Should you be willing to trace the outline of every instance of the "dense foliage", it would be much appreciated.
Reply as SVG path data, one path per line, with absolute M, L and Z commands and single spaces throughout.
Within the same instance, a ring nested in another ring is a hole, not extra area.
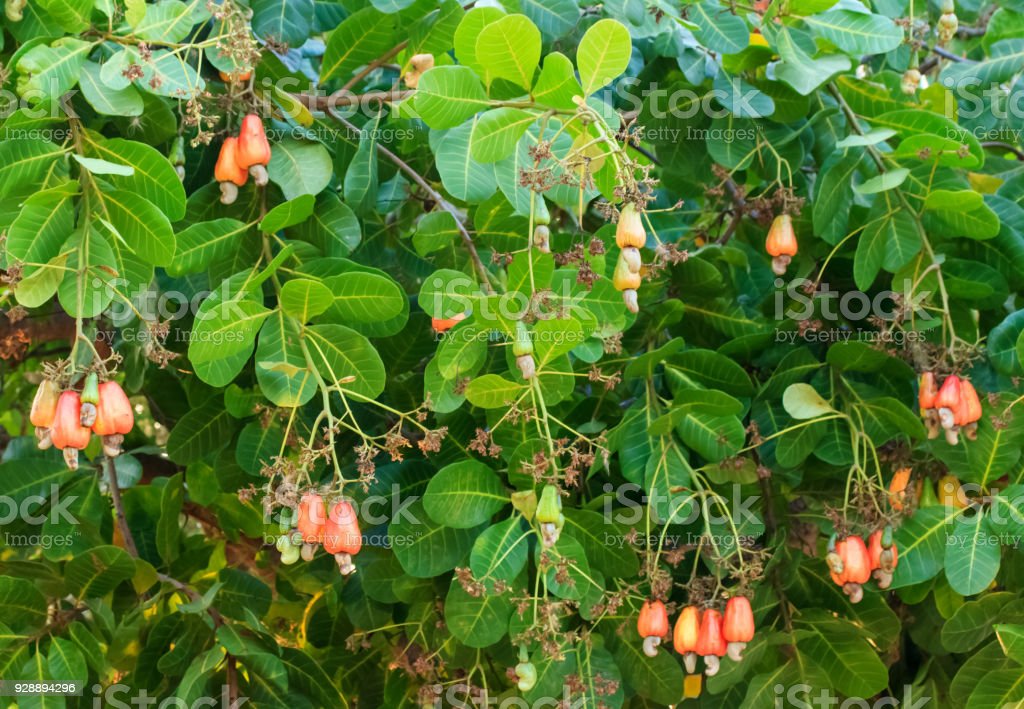
M 0 320 L 3 417 L 0 678 L 81 683 L 81 696 L 20 696 L 17 707 L 127 706 L 136 697 L 235 700 L 257 707 L 403 707 L 521 697 L 532 706 L 616 707 L 673 706 L 794 707 L 813 696 L 895 698 L 903 705 L 997 709 L 1024 701 L 1024 460 L 1024 299 L 1023 3 L 803 0 L 736 2 L 457 0 L 5 0 L 0 184 L 4 318 Z

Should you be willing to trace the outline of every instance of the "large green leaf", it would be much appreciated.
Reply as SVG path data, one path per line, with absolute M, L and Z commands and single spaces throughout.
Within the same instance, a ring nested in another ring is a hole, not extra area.
M 865 54 L 883 54 L 894 49 L 904 42 L 904 31 L 890 19 L 881 15 L 837 9 L 820 14 L 805 17 L 804 22 L 809 25 L 816 34 L 848 53 L 858 56 Z
M 65 566 L 64 573 L 69 593 L 83 599 L 104 596 L 122 582 L 133 576 L 135 572 L 135 562 L 124 550 L 114 546 L 99 546 L 77 556 Z
M 422 502 L 417 502 L 404 509 L 402 515 L 391 522 L 388 529 L 395 553 L 406 573 L 417 578 L 429 578 L 451 570 L 467 556 L 479 531 L 475 528 L 459 529 L 434 523 L 424 509 Z
M 267 169 L 270 179 L 280 187 L 286 199 L 291 200 L 304 195 L 317 195 L 326 187 L 333 173 L 333 168 L 330 155 L 322 144 L 288 138 L 275 144 Z
M 306 403 L 317 393 L 317 384 L 301 344 L 299 326 L 294 319 L 278 310 L 267 319 L 260 331 L 255 357 L 256 378 L 264 395 L 276 405 L 284 407 L 295 407 Z
M 492 589 L 477 595 L 472 595 L 465 590 L 458 579 L 453 579 L 446 598 L 444 607 L 446 624 L 453 636 L 469 647 L 480 648 L 495 644 L 506 635 L 509 621 L 513 608 L 511 592 L 498 593 Z
M 479 79 L 470 68 L 461 66 L 441 66 L 430 69 L 420 79 L 414 101 L 416 111 L 428 126 L 434 129 L 452 128 L 459 125 L 473 115 L 487 106 L 487 96 Z
M 380 56 L 394 44 L 395 19 L 393 15 L 386 14 L 373 7 L 363 7 L 340 23 L 330 36 L 324 54 L 320 76 L 321 82 L 338 77 L 347 80 L 352 71 Z
M 377 351 L 367 338 L 355 331 L 340 325 L 327 324 L 308 327 L 303 334 L 303 339 L 307 342 L 312 362 L 329 386 L 336 386 L 342 391 L 370 399 L 377 397 L 384 389 L 386 381 L 384 365 Z
M 475 527 L 489 519 L 509 502 L 509 496 L 497 475 L 484 464 L 474 460 L 468 460 L 445 466 L 431 478 L 423 497 L 424 510 L 438 524 L 459 528 Z

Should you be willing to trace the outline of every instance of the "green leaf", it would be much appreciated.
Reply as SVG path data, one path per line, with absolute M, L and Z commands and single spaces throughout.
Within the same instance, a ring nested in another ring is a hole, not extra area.
M 317 393 L 317 383 L 307 361 L 300 342 L 299 325 L 282 311 L 276 311 L 264 324 L 260 331 L 256 354 L 256 378 L 264 396 L 279 407 L 297 407 L 306 403 Z
M 960 166 L 967 168 L 979 167 L 984 163 L 985 155 L 979 141 L 973 134 L 946 117 L 930 111 L 914 109 L 902 109 L 887 112 L 870 119 L 873 124 L 893 129 L 903 138 L 925 135 L 935 136 L 948 140 L 956 140 L 972 159 L 963 161 Z
M 674 706 L 682 700 L 683 684 L 683 671 L 678 661 L 668 652 L 660 651 L 652 658 L 646 656 L 633 628 L 633 632 L 625 632 L 620 636 L 606 633 L 605 638 L 625 681 L 636 690 L 639 695 L 646 698 L 658 706 Z
M 90 105 L 100 114 L 115 116 L 140 116 L 143 112 L 144 104 L 141 96 L 135 88 L 131 86 L 116 89 L 105 85 L 100 77 L 101 65 L 88 61 L 83 64 L 80 76 L 80 86 L 83 96 Z
M 881 15 L 839 9 L 804 17 L 804 22 L 820 37 L 830 42 L 845 52 L 858 56 L 866 54 L 883 54 L 895 49 L 903 43 L 904 33 L 892 20 Z
M 943 71 L 941 77 L 942 82 L 950 81 L 965 86 L 975 86 L 994 85 L 1008 80 L 1018 73 L 1024 56 L 1024 38 L 1014 37 L 999 41 L 991 45 L 989 58 L 976 62 L 949 65 Z
M 222 568 L 219 573 L 218 580 L 223 583 L 217 594 L 216 606 L 227 617 L 242 620 L 247 620 L 247 614 L 251 612 L 255 617 L 260 618 L 266 615 L 270 608 L 272 600 L 272 593 L 269 587 L 254 576 L 238 569 L 230 568 Z
M 47 603 L 45 598 L 32 582 L 26 579 L 2 575 L 0 579 L 0 621 L 16 631 L 20 631 L 42 626 L 46 623 L 47 615 Z
M 888 680 L 887 669 L 858 627 L 844 619 L 835 617 L 823 611 L 809 610 L 794 620 L 800 630 L 797 641 L 798 646 L 824 670 L 836 690 L 847 696 L 864 697 L 873 696 L 884 689 Z
M 1024 336 L 1024 310 L 1017 310 L 1009 315 L 998 325 L 991 330 L 987 339 L 988 356 L 994 368 L 1001 373 L 1008 375 L 1018 375 L 1024 372 L 1024 359 L 1021 355 L 1022 350 L 1019 344 Z
M 466 460 L 443 467 L 431 478 L 423 497 L 424 510 L 437 523 L 461 529 L 475 527 L 488 520 L 509 502 L 509 496 L 497 475 L 484 464 L 474 460 Z
M 384 320 L 398 315 L 402 310 L 406 297 L 397 283 L 388 277 L 368 272 L 353 271 L 323 279 L 322 284 L 332 293 L 332 301 L 329 307 L 324 313 L 323 321 L 338 323 L 368 323 Z
M 484 69 L 484 75 L 488 84 L 492 83 L 494 79 L 505 79 L 524 89 L 528 89 L 532 86 L 534 73 L 539 63 L 541 51 L 541 37 L 539 29 L 524 15 L 512 14 L 501 18 L 483 27 L 476 40 L 476 57 Z
M 194 23 L 192 8 L 178 0 L 160 0 L 153 4 L 146 5 L 145 13 L 142 19 L 134 25 L 135 34 L 140 38 L 157 43 L 176 43 L 186 39 L 190 32 Z
M 65 565 L 64 575 L 68 590 L 73 595 L 81 599 L 98 598 L 106 595 L 122 582 L 132 577 L 135 572 L 135 562 L 124 550 L 114 546 L 99 546 L 77 556 Z
M 40 0 L 41 9 L 58 23 L 67 32 L 71 34 L 78 34 L 89 27 L 93 6 L 92 0 Z
M 776 68 L 776 78 L 788 84 L 801 95 L 809 95 L 836 74 L 848 70 L 852 64 L 848 57 L 836 55 L 829 55 L 813 58 L 797 44 L 791 29 L 784 28 L 775 34 L 775 45 L 783 62 Z
M 271 181 L 279 186 L 287 200 L 293 200 L 303 195 L 317 195 L 327 186 L 333 173 L 333 167 L 330 155 L 322 144 L 288 138 L 275 143 L 267 170 Z
M 20 211 L 8 229 L 6 248 L 8 257 L 27 263 L 23 272 L 26 278 L 44 267 L 36 264 L 46 263 L 58 255 L 67 235 L 73 228 L 74 211 L 72 201 L 77 192 L 77 183 L 69 183 L 63 186 L 39 192 L 26 199 Z
M 183 506 L 185 493 L 184 486 L 184 478 L 182 473 L 177 473 L 169 479 L 161 494 L 160 507 L 160 514 L 156 530 L 156 544 L 158 552 L 165 563 L 170 564 L 178 557 L 179 547 L 179 518 Z
M 856 150 L 847 150 L 842 153 L 835 154 L 822 165 L 819 183 L 816 187 L 813 205 L 813 222 L 816 233 L 820 234 L 825 241 L 835 244 L 845 237 L 850 210 L 855 195 L 851 188 L 853 177 L 861 163 L 862 151 Z
M 271 311 L 258 302 L 250 299 L 233 298 L 222 302 L 218 300 L 211 306 L 206 306 L 213 298 L 206 301 L 197 314 L 197 321 L 193 328 L 188 352 L 190 360 L 195 366 L 244 352 L 247 358 L 254 348 L 257 334 Z
M 315 5 L 313 0 L 252 0 L 252 30 L 261 38 L 297 48 L 302 45 L 309 36 L 312 29 L 311 24 L 314 14 Z
M 205 82 L 195 69 L 179 51 L 156 50 L 152 54 L 152 60 L 142 64 L 143 74 L 137 81 L 137 87 L 150 94 L 176 99 L 188 99 L 202 92 L 206 87 Z
M 265 215 L 260 224 L 261 231 L 272 234 L 301 223 L 312 215 L 316 199 L 312 194 L 305 194 L 276 206 Z
M 722 54 L 737 54 L 749 45 L 749 31 L 743 19 L 714 0 L 708 0 L 691 6 L 691 11 L 688 17 L 697 27 L 695 34 L 707 48 Z
M 900 186 L 910 174 L 910 170 L 906 168 L 897 168 L 889 170 L 854 187 L 856 193 L 864 195 L 873 194 L 894 189 Z
M 953 191 L 942 189 L 929 191 L 924 205 L 925 211 L 926 225 L 943 236 L 963 236 L 974 239 L 991 239 L 999 233 L 1000 225 L 999 218 L 985 202 L 982 195 L 972 190 Z
M 835 412 L 832 407 L 811 385 L 803 383 L 796 383 L 789 386 L 785 391 L 783 397 L 783 406 L 788 414 L 796 420 L 804 420 L 816 418 Z
M 302 223 L 289 230 L 289 234 L 315 245 L 325 257 L 346 257 L 359 245 L 362 236 L 359 222 L 351 208 L 344 204 L 333 191 L 324 191 L 317 196 L 312 216 Z
M 476 75 L 469 67 L 459 66 L 436 66 L 423 74 L 420 79 L 416 93 L 413 99 L 415 109 L 424 122 L 432 129 L 452 128 L 461 124 L 467 119 L 487 107 L 487 97 L 483 87 Z
M 533 533 L 521 518 L 514 517 L 487 528 L 473 543 L 470 559 L 470 567 L 475 578 L 481 581 L 491 579 L 512 582 L 520 573 L 528 560 L 529 540 Z
M 217 451 L 229 442 L 234 424 L 231 416 L 218 398 L 214 397 L 197 407 L 191 409 L 179 420 L 171 431 L 166 447 L 168 456 L 175 462 L 184 465 L 195 462 Z
M 927 581 L 937 575 L 943 567 L 948 534 L 952 533 L 952 523 L 959 513 L 959 509 L 935 506 L 921 508 L 911 517 L 907 518 L 897 531 L 895 539 L 899 550 L 899 561 L 892 584 L 892 588 L 899 588 Z
M 513 610 L 513 602 L 509 590 L 501 593 L 491 590 L 476 596 L 470 595 L 462 586 L 458 579 L 453 579 L 444 606 L 444 615 L 447 627 L 453 636 L 468 647 L 481 648 L 490 646 L 501 640 L 508 631 L 508 623 Z
M 370 399 L 376 398 L 384 389 L 386 381 L 385 368 L 379 354 L 367 338 L 355 331 L 340 325 L 326 324 L 309 327 L 304 332 L 304 338 L 308 344 L 313 364 L 328 384 L 338 386 L 341 391 Z
M 104 216 L 115 230 L 117 237 L 124 241 L 130 252 L 145 262 L 160 266 L 168 264 L 172 261 L 176 250 L 176 242 L 174 233 L 166 216 L 150 202 L 140 196 L 124 190 L 110 190 L 102 193 L 99 201 L 102 206 Z
M 71 252 L 66 265 L 69 270 L 58 288 L 59 301 L 66 312 L 74 317 L 96 317 L 108 307 L 113 297 L 112 287 L 117 271 L 114 253 L 106 239 L 96 228 L 79 229 L 70 236 L 62 248 L 66 252 Z
M 24 196 L 36 191 L 39 184 L 53 168 L 56 160 L 64 151 L 61 147 L 48 141 L 24 139 L 11 139 L 0 142 L 0 198 L 12 196 Z
M 950 652 L 963 653 L 970 652 L 993 633 L 993 626 L 1005 606 L 1014 599 L 1014 595 L 1009 593 L 993 593 L 972 601 L 967 601 L 946 621 L 941 630 L 942 645 Z
M 545 38 L 551 39 L 568 33 L 577 22 L 580 16 L 580 9 L 575 0 L 520 0 L 519 5 L 521 10 L 541 31 Z
M 231 218 L 221 218 L 210 221 L 194 223 L 177 234 L 176 241 L 177 248 L 171 261 L 166 268 L 169 275 L 176 276 L 199 272 L 207 268 L 212 264 L 229 256 L 239 247 L 239 243 L 249 231 L 252 226 Z
M 482 202 L 493 195 L 497 187 L 494 172 L 490 167 L 479 162 L 472 157 L 471 143 L 479 118 L 473 118 L 462 125 L 445 131 L 431 130 L 430 135 L 430 144 L 436 159 L 435 163 L 445 188 L 454 198 L 473 204 Z
M 353 70 L 370 62 L 383 54 L 394 45 L 395 17 L 381 12 L 373 7 L 363 7 L 345 19 L 329 36 L 323 58 L 319 81 L 324 82 L 337 77 L 347 79 Z
M 500 408 L 505 406 L 510 402 L 515 402 L 527 389 L 524 384 L 511 381 L 497 374 L 486 374 L 472 380 L 466 388 L 465 395 L 472 405 L 487 409 Z
M 367 214 L 372 212 L 376 206 L 378 187 L 377 137 L 379 133 L 378 128 L 382 114 L 378 114 L 376 118 L 367 123 L 363 130 L 367 133 L 359 142 L 357 150 L 344 174 L 343 191 L 345 202 L 360 214 Z
M 63 37 L 48 45 L 36 45 L 20 56 L 16 66 L 18 72 L 17 91 L 28 103 L 34 105 L 48 99 L 56 99 L 69 91 L 78 83 L 80 72 L 88 54 L 94 46 L 92 43 L 70 37 Z
M 422 502 L 418 501 L 408 507 L 389 524 L 388 533 L 393 542 L 394 552 L 406 573 L 415 578 L 430 578 L 451 570 L 467 556 L 479 531 L 475 528 L 467 529 L 458 529 L 434 523 L 424 509 Z
M 329 289 L 319 281 L 303 278 L 287 281 L 282 288 L 279 297 L 280 306 L 285 312 L 303 323 L 308 322 L 311 318 L 324 312 L 332 305 L 333 297 Z
M 585 96 L 589 96 L 621 75 L 627 67 L 632 51 L 632 46 L 629 31 L 620 22 L 609 19 L 603 19 L 591 26 L 584 35 L 577 50 L 577 62 L 579 69 L 581 85 Z
M 134 169 L 130 176 L 110 175 L 109 180 L 118 189 L 134 193 L 155 205 L 173 222 L 182 219 L 185 214 L 185 194 L 183 186 L 168 158 L 154 148 L 139 142 L 126 140 L 120 138 L 104 139 L 95 134 L 86 132 L 84 136 L 86 152 L 91 156 L 113 163 L 127 165 Z
M 471 152 L 473 159 L 482 163 L 491 163 L 503 159 L 512 153 L 523 134 L 536 119 L 536 114 L 521 109 L 501 107 L 482 113 L 474 123 L 471 138 Z
M 71 640 L 55 636 L 51 641 L 48 657 L 48 667 L 50 676 L 62 680 L 72 680 L 84 683 L 88 676 L 88 667 L 81 651 Z
M 1001 548 L 990 536 L 982 514 L 976 514 L 972 517 L 962 516 L 955 521 L 945 549 L 945 562 L 946 576 L 953 590 L 963 595 L 972 595 L 983 592 L 995 578 L 1000 566 Z
M 558 52 L 553 52 L 546 55 L 543 60 L 543 65 L 532 92 L 534 99 L 538 104 L 563 109 L 572 109 L 576 106 L 572 98 L 583 95 L 583 90 L 576 77 L 574 68 L 571 61 L 564 55 Z
M 455 31 L 453 41 L 456 56 L 460 64 L 472 68 L 477 74 L 483 74 L 483 69 L 477 58 L 476 52 L 477 42 L 480 33 L 486 25 L 495 22 L 505 16 L 505 12 L 501 7 L 483 6 L 476 6 L 466 12 Z
M 417 253 L 424 256 L 439 250 L 451 247 L 460 236 L 455 217 L 447 211 L 441 210 L 436 210 L 423 216 L 416 228 L 416 232 L 413 237 L 413 243 Z

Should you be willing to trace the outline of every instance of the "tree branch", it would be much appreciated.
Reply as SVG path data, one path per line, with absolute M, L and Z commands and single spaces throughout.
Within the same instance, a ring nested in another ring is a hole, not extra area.
M 127 551 L 135 558 L 139 557 L 138 549 L 126 518 L 124 508 L 113 459 L 106 457 L 104 461 L 104 466 L 107 470 L 108 478 L 108 483 L 115 512 L 116 520 Z
M 412 90 L 405 90 L 371 91 L 360 94 L 355 94 L 343 89 L 327 95 L 321 95 L 305 93 L 291 94 L 297 100 L 311 110 L 328 112 L 331 108 L 337 108 L 397 102 L 405 99 L 416 93 Z

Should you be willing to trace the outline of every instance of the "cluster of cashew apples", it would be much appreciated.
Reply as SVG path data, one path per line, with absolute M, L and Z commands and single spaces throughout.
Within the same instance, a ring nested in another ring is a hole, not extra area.
M 948 375 L 939 388 L 934 373 L 926 372 L 921 375 L 919 385 L 919 402 L 921 415 L 924 419 L 929 438 L 933 439 L 939 437 L 940 431 L 944 431 L 947 442 L 951 445 L 957 445 L 959 441 L 959 434 L 962 430 L 968 439 L 975 440 L 977 433 L 977 424 L 982 414 L 982 407 L 978 393 L 970 381 L 954 374 Z
M 627 308 L 635 314 L 639 311 L 637 291 L 642 283 L 641 269 L 642 265 L 640 250 L 646 243 L 646 234 L 642 221 L 642 215 L 632 203 L 626 203 L 621 209 L 616 231 L 616 242 L 620 252 L 613 275 L 613 286 L 621 292 Z
M 30 421 L 34 427 L 39 449 L 54 447 L 62 451 L 69 469 L 77 469 L 79 452 L 87 447 L 93 433 L 101 437 L 104 454 L 110 457 L 119 456 L 124 437 L 134 427 L 134 414 L 127 396 L 119 384 L 113 381 L 100 382 L 97 373 L 90 373 L 85 377 L 81 392 L 71 389 L 62 391 L 55 381 L 47 379 L 39 386 L 30 411 Z
M 829 567 L 832 580 L 841 587 L 852 603 L 859 603 L 863 598 L 863 585 L 874 577 L 880 589 L 887 589 L 891 583 L 898 561 L 897 548 L 893 540 L 893 532 L 890 526 L 871 532 L 867 544 L 861 536 L 851 535 L 839 540 L 835 535 L 830 539 L 826 561 Z
M 220 184 L 222 204 L 233 204 L 238 197 L 238 187 L 244 186 L 251 174 L 258 186 L 266 185 L 269 179 L 266 167 L 271 157 L 271 150 L 261 118 L 254 114 L 248 114 L 243 118 L 239 135 L 225 138 L 215 166 L 215 178 Z
M 362 537 L 355 509 L 349 499 L 339 499 L 329 505 L 320 494 L 309 492 L 301 498 L 295 516 L 295 527 L 278 538 L 276 545 L 284 564 L 295 563 L 301 557 L 308 562 L 314 558 L 318 546 L 322 545 L 326 552 L 333 555 L 342 574 L 347 576 L 356 570 L 352 559 L 362 548 Z
M 742 595 L 734 595 L 726 601 L 724 613 L 714 607 L 708 607 L 702 610 L 693 604 L 683 608 L 672 631 L 674 649 L 682 655 L 687 673 L 692 674 L 696 672 L 698 656 L 704 659 L 705 675 L 713 676 L 720 670 L 720 658 L 726 656 L 737 662 L 742 661 L 744 647 L 753 639 L 755 628 L 753 613 L 749 599 Z M 638 618 L 638 631 L 643 641 L 643 651 L 647 656 L 654 657 L 663 638 L 669 634 L 669 618 L 665 604 L 659 600 L 650 600 L 644 603 Z

